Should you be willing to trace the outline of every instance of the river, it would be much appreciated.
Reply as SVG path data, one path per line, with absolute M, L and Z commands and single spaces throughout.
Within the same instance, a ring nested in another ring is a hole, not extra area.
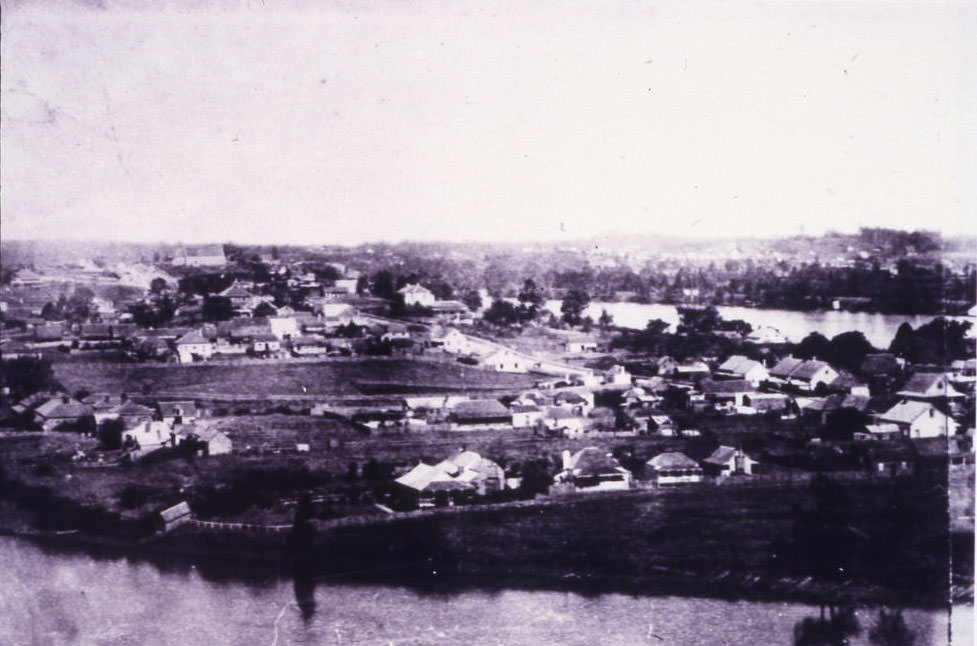
M 812 332 L 818 332 L 830 339 L 835 335 L 854 330 L 863 332 L 868 340 L 878 348 L 888 348 L 899 326 L 904 322 L 909 322 L 915 329 L 937 317 L 926 315 L 900 315 L 839 311 L 820 311 L 810 312 L 725 306 L 719 306 L 718 311 L 724 320 L 744 320 L 756 328 L 767 326 L 778 329 L 789 341 L 797 342 Z M 590 304 L 584 312 L 596 322 L 605 308 L 613 317 L 615 324 L 624 327 L 639 329 L 644 328 L 650 319 L 660 319 L 674 326 L 680 321 L 676 306 L 666 304 L 614 303 L 595 302 Z M 551 300 L 546 302 L 546 309 L 560 315 L 561 300 Z M 955 320 L 970 320 L 965 317 L 946 317 Z
M 817 630 L 819 607 L 802 604 L 668 596 L 650 597 L 603 593 L 596 595 L 544 590 L 472 590 L 441 593 L 395 585 L 356 584 L 331 581 L 297 581 L 276 575 L 248 575 L 246 568 L 233 568 L 233 576 L 205 574 L 189 562 L 165 567 L 126 557 L 91 556 L 81 552 L 44 547 L 13 537 L 0 537 L 0 645 L 43 644 L 194 646 L 262 644 L 285 645 L 357 644 L 382 646 L 416 644 L 636 646 L 641 644 L 688 645 L 796 644 L 794 630 Z M 935 644 L 969 645 L 973 614 L 963 605 L 951 613 L 945 610 L 902 609 L 900 613 L 917 646 Z M 878 609 L 861 608 L 856 611 L 857 632 L 847 631 L 849 645 L 871 645 L 870 634 L 878 619 Z M 948 626 L 953 626 L 952 641 L 948 641 Z

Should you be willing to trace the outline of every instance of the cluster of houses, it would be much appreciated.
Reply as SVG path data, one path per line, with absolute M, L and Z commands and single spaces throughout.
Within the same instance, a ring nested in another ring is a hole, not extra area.
M 11 407 L 11 412 L 22 420 L 32 420 L 42 431 L 67 430 L 94 432 L 108 421 L 119 421 L 121 432 L 120 442 L 123 453 L 133 459 L 142 457 L 160 448 L 169 447 L 188 446 L 201 455 L 218 455 L 232 452 L 232 442 L 227 435 L 203 419 L 194 401 L 190 400 L 152 402 L 148 404 L 140 403 L 123 395 L 104 393 L 90 394 L 79 400 L 63 393 L 39 392 L 18 402 Z
M 461 449 L 453 455 L 434 465 L 421 462 L 393 481 L 400 506 L 410 508 L 444 506 L 473 502 L 495 493 L 521 486 L 521 477 L 507 477 L 505 470 L 495 462 L 473 451 Z M 752 475 L 759 464 L 740 449 L 728 446 L 720 446 L 699 461 L 677 451 L 662 452 L 647 460 L 643 467 L 642 486 L 669 487 L 740 475 Z M 550 493 L 555 495 L 578 492 L 626 491 L 639 484 L 639 480 L 611 454 L 593 445 L 572 453 L 567 450 L 562 453 L 560 469 L 553 478 Z

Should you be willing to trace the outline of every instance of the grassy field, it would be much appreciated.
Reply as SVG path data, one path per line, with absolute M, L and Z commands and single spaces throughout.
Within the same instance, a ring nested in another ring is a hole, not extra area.
M 291 395 L 353 396 L 363 394 L 355 382 L 383 382 L 458 388 L 529 388 L 533 380 L 527 376 L 487 371 L 460 364 L 440 363 L 402 359 L 394 360 L 363 359 L 355 361 L 326 361 L 319 363 L 280 363 L 233 365 L 204 364 L 183 366 L 171 365 L 125 364 L 95 365 L 64 363 L 54 365 L 56 378 L 70 391 L 78 390 L 139 393 L 145 395 L 164 393 L 168 395 L 183 394 L 187 396 L 224 395 L 264 396 Z

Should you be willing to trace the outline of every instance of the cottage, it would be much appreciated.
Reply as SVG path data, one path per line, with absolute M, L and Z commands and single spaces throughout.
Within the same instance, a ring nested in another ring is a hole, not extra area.
M 768 326 L 761 326 L 752 331 L 746 338 L 746 340 L 757 345 L 768 345 L 783 344 L 787 342 L 786 338 L 778 329 Z
M 906 399 L 927 402 L 936 402 L 963 399 L 965 395 L 956 390 L 950 383 L 946 375 L 942 373 L 916 373 L 896 395 Z
M 700 482 L 703 476 L 703 469 L 699 464 L 681 452 L 669 451 L 660 454 L 648 460 L 645 465 L 648 472 L 657 485 L 664 486 Z
M 604 382 L 607 386 L 624 387 L 631 386 L 632 380 L 632 376 L 628 370 L 623 366 L 618 365 L 614 365 L 604 373 Z
M 501 372 L 522 373 L 528 372 L 528 362 L 521 356 L 507 349 L 500 349 L 482 358 L 481 362 L 484 367 Z
M 713 453 L 703 460 L 702 466 L 706 475 L 727 476 L 739 474 L 744 475 L 752 475 L 757 462 L 751 458 L 740 449 L 728 446 L 720 445 Z
M 273 354 L 281 351 L 281 343 L 278 337 L 273 334 L 256 334 L 251 339 L 251 350 L 257 354 Z
M 190 423 L 197 419 L 198 413 L 195 402 L 191 400 L 180 400 L 178 401 L 160 401 L 157 405 L 160 420 L 164 422 L 171 427 L 177 426 L 186 423 Z
M 788 357 L 783 359 L 768 372 L 771 380 L 780 383 L 794 386 L 808 392 L 813 392 L 820 387 L 826 387 L 837 379 L 839 375 L 837 371 L 825 362 L 817 360 L 805 360 Z
M 563 451 L 563 469 L 554 479 L 554 483 L 558 485 L 569 485 L 579 491 L 593 491 L 626 490 L 630 488 L 632 476 L 631 472 L 621 466 L 617 459 L 595 447 L 587 447 L 571 455 L 569 451 Z
M 542 417 L 542 421 L 545 427 L 551 431 L 558 431 L 568 437 L 581 437 L 588 424 L 587 418 L 582 413 L 563 407 L 558 406 L 547 408 Z
M 236 310 L 244 312 L 249 312 L 257 306 L 261 299 L 253 294 L 236 280 L 228 287 L 219 293 L 218 295 L 229 300 L 231 304 Z
M 747 358 L 741 355 L 732 355 L 716 369 L 715 376 L 718 379 L 725 379 L 744 380 L 750 383 L 754 388 L 758 387 L 760 383 L 768 379 L 768 374 L 766 368 L 759 362 Z
M 895 477 L 912 476 L 915 472 L 917 456 L 913 446 L 899 442 L 881 442 L 866 448 L 866 454 L 867 470 L 872 474 L 883 477 Z
M 905 436 L 899 425 L 890 423 L 884 424 L 866 424 L 863 431 L 858 431 L 853 434 L 853 440 L 861 441 L 897 440 Z
M 700 383 L 700 389 L 707 401 L 718 407 L 727 406 L 740 407 L 744 406 L 745 397 L 756 389 L 749 381 L 742 379 L 735 380 L 731 379 L 719 381 L 705 380 Z
M 512 418 L 510 411 L 497 400 L 470 400 L 456 403 L 452 408 L 449 416 L 457 428 L 490 427 L 511 426 Z
M 299 324 L 296 318 L 291 316 L 274 316 L 268 318 L 268 326 L 271 334 L 281 341 L 282 340 L 298 337 L 300 334 Z
M 48 431 L 64 427 L 78 426 L 88 419 L 93 422 L 93 411 L 91 407 L 65 395 L 60 395 L 51 398 L 34 409 L 34 418 L 44 431 Z
M 205 360 L 211 358 L 215 351 L 214 344 L 208 339 L 203 336 L 199 330 L 192 330 L 185 334 L 176 341 L 176 348 L 180 363 L 193 363 L 194 361 Z
M 462 449 L 456 454 L 435 465 L 436 468 L 440 469 L 458 481 L 473 486 L 477 495 L 484 495 L 500 491 L 505 488 L 505 472 L 498 464 L 491 460 L 484 458 L 478 453 Z
M 183 501 L 159 512 L 159 520 L 158 525 L 161 531 L 167 532 L 191 520 L 192 518 L 191 510 L 187 502 Z
M 512 415 L 512 426 L 515 428 L 532 428 L 542 419 L 544 412 L 540 406 L 532 404 L 521 404 L 515 403 L 510 406 L 510 410 Z
M 326 346 L 322 339 L 308 336 L 300 336 L 291 340 L 291 350 L 294 355 L 299 356 L 316 356 L 326 354 L 327 350 Z
M 431 304 L 429 307 L 437 318 L 443 321 L 462 321 L 472 319 L 472 313 L 465 304 L 459 301 L 451 300 L 438 300 Z
M 458 498 L 472 494 L 475 490 L 475 485 L 459 481 L 441 469 L 421 462 L 408 472 L 395 480 L 401 500 L 409 506 L 415 507 L 452 506 Z
M 709 366 L 702 361 L 690 361 L 675 366 L 672 374 L 677 378 L 687 380 L 694 380 L 709 377 L 711 373 Z
M 122 432 L 122 447 L 136 456 L 141 456 L 163 447 L 175 445 L 175 435 L 169 425 L 159 421 L 152 421 L 143 423 Z
M 598 350 L 598 343 L 591 337 L 586 336 L 568 335 L 568 337 L 564 342 L 564 352 L 571 354 L 577 354 L 595 352 Z
M 172 264 L 177 266 L 200 267 L 221 267 L 225 266 L 227 261 L 224 253 L 223 246 L 218 244 L 207 245 L 183 248 L 178 251 L 172 260 Z
M 454 328 L 450 328 L 446 330 L 439 330 L 432 332 L 430 339 L 431 346 L 440 347 L 446 352 L 454 354 L 466 354 L 472 352 L 473 350 L 468 338 L 458 330 Z
M 226 434 L 214 427 L 200 424 L 190 424 L 181 426 L 178 432 L 180 446 L 187 444 L 193 448 L 201 455 L 212 456 L 226 454 L 232 452 L 232 441 Z
M 429 290 L 421 285 L 413 284 L 408 284 L 401 288 L 398 293 L 403 296 L 405 305 L 410 306 L 415 306 L 428 307 L 434 304 L 436 300 L 435 295 Z
M 130 428 L 144 422 L 151 421 L 154 417 L 154 410 L 146 406 L 141 405 L 131 400 L 127 400 L 119 405 L 105 411 L 103 410 L 95 415 L 96 422 L 100 422 L 105 419 L 118 419 L 122 421 L 124 428 Z
M 895 424 L 900 428 L 905 436 L 911 438 L 919 438 L 942 437 L 955 434 L 958 424 L 932 403 L 904 399 L 884 413 L 878 416 L 879 422 Z
M 657 433 L 664 436 L 675 436 L 677 431 L 677 424 L 672 418 L 667 415 L 661 414 L 651 414 L 648 419 L 648 431 L 652 433 Z

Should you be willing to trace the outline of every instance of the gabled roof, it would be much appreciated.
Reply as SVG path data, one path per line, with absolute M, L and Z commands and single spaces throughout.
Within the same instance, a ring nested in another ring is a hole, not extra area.
M 568 467 L 575 476 L 591 476 L 624 471 L 617 459 L 596 447 L 586 447 L 573 454 L 569 462 Z
M 726 465 L 735 457 L 737 450 L 733 447 L 721 445 L 706 458 L 702 461 L 712 464 L 719 465 Z
M 464 419 L 473 418 L 505 417 L 510 415 L 509 410 L 497 400 L 471 400 L 459 402 L 452 407 L 451 412 L 455 417 Z
M 648 460 L 646 464 L 656 469 L 674 469 L 678 468 L 687 469 L 693 469 L 700 468 L 698 463 L 687 456 L 683 453 L 674 451 L 664 452 Z
M 800 365 L 804 363 L 804 360 L 792 357 L 786 357 L 780 361 L 772 368 L 769 371 L 770 376 L 781 378 L 788 378 Z
M 131 400 L 127 400 L 127 401 L 112 409 L 108 413 L 119 416 L 134 416 L 141 415 L 150 416 L 154 413 L 151 408 L 141 405 Z
M 184 501 L 163 510 L 158 514 L 164 522 L 170 522 L 179 518 L 191 515 L 191 510 L 187 502 Z
M 194 329 L 180 337 L 176 342 L 177 345 L 193 345 L 206 344 L 210 343 L 209 339 L 205 338 L 199 330 Z
M 539 406 L 535 405 L 523 404 L 512 404 L 509 409 L 514 413 L 527 413 L 542 412 L 542 410 Z
M 730 394 L 750 392 L 756 390 L 751 383 L 742 379 L 731 379 L 733 380 L 707 381 L 703 381 L 700 385 L 702 392 L 706 394 Z
M 940 373 L 916 373 L 897 394 L 904 396 L 927 397 L 938 398 L 936 397 L 959 398 L 964 396 L 951 385 L 944 374 Z
M 830 368 L 829 364 L 825 362 L 817 360 L 809 360 L 804 362 L 800 365 L 790 374 L 790 378 L 795 379 L 809 380 L 815 376 L 820 371 L 825 368 Z
M 162 401 L 158 402 L 158 408 L 161 417 L 165 418 L 180 415 L 187 417 L 197 417 L 197 411 L 195 402 L 190 400 L 182 400 L 178 401 Z
M 943 416 L 942 412 L 931 404 L 926 402 L 903 400 L 898 403 L 887 411 L 879 416 L 879 420 L 889 422 L 900 424 L 910 424 L 924 414 L 928 414 L 931 409 Z
M 758 367 L 764 367 L 758 362 L 741 355 L 732 355 L 724 363 L 719 366 L 717 370 L 727 373 L 744 375 Z
M 397 292 L 405 295 L 412 294 L 432 294 L 432 292 L 426 288 L 421 285 L 417 284 L 408 284 L 397 291 Z
M 236 281 L 228 287 L 218 294 L 221 296 L 231 298 L 249 298 L 254 295 L 247 289 Z
M 422 463 L 420 463 L 406 474 L 395 480 L 396 483 L 417 491 L 432 490 L 465 490 L 470 489 L 471 485 L 457 481 L 451 476 L 439 468 Z
M 46 419 L 74 419 L 92 414 L 92 409 L 91 407 L 76 400 L 68 398 L 54 397 L 36 408 L 34 413 Z

